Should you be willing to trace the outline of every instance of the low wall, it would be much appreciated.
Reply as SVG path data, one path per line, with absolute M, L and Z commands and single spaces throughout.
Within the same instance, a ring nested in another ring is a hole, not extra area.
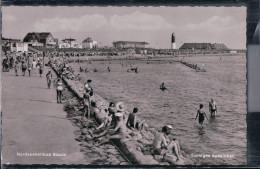
M 153 141 L 156 130 L 153 128 L 147 128 L 147 129 L 140 131 L 132 132 L 130 137 L 129 138 L 123 139 L 115 139 L 111 140 L 119 149 L 130 161 L 132 164 L 137 165 L 166 165 L 175 164 L 175 162 L 177 158 L 174 156 L 169 157 L 168 160 L 162 156 L 158 156 L 158 155 L 153 156 L 151 152 L 151 145 Z M 69 80 L 65 78 L 63 78 L 63 82 L 68 88 L 76 97 L 80 99 L 83 97 L 84 91 L 84 85 L 79 81 Z M 94 95 L 92 96 L 92 100 L 96 102 L 97 106 L 99 109 L 103 109 L 108 108 L 109 104 L 109 102 L 94 91 Z M 94 115 L 93 113 L 93 118 L 100 124 L 106 115 L 105 113 L 100 112 L 99 114 L 95 113 Z M 183 158 L 185 159 L 183 164 L 194 164 L 194 162 L 187 158 Z M 52 67 L 55 72 L 59 76 L 58 72 L 56 71 L 54 67 Z

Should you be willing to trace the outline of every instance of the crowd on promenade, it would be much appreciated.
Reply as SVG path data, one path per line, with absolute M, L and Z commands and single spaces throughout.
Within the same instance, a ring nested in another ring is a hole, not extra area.
M 27 73 L 28 71 L 28 76 L 32 76 L 31 75 L 33 72 L 35 74 L 38 70 L 39 74 L 39 76 L 42 77 L 44 66 L 44 58 L 42 57 L 37 53 L 29 54 L 25 52 L 21 53 L 23 52 L 16 53 L 18 52 L 12 52 L 14 53 L 4 54 L 3 57 L 2 64 L 2 68 L 3 72 L 10 72 L 8 71 L 13 70 L 15 71 L 15 75 L 18 76 L 20 75 L 25 76 Z

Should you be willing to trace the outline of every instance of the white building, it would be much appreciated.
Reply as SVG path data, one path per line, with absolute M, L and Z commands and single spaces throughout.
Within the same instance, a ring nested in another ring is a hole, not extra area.
M 69 38 L 71 39 L 63 39 L 59 44 L 59 48 L 82 48 L 82 44 L 81 43 L 77 43 L 75 39 L 73 39 Z
M 82 47 L 85 48 L 90 49 L 97 48 L 98 47 L 97 42 L 98 41 L 94 41 L 89 37 L 82 42 Z
M 10 48 L 11 52 L 28 52 L 28 43 L 22 42 L 14 42 L 16 43 L 12 43 L 10 44 Z
M 116 48 L 148 48 L 149 43 L 145 42 L 141 42 L 129 41 L 115 41 L 117 42 L 113 42 L 113 46 Z

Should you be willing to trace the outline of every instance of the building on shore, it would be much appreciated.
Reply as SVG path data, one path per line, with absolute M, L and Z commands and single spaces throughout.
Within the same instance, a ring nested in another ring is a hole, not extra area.
M 129 41 L 115 41 L 117 42 L 113 42 L 113 46 L 116 48 L 148 48 L 149 43 L 145 42 L 141 42 Z
M 10 51 L 9 52 L 11 51 L 11 46 L 15 46 L 13 44 L 21 42 L 22 41 L 18 39 L 14 39 L 6 38 L 2 37 L 2 51 L 6 53 L 6 52 Z
M 178 49 L 183 50 L 221 50 L 225 51 L 223 50 L 228 50 L 228 49 L 224 44 L 210 43 L 185 43 Z
M 10 51 L 13 52 L 28 52 L 28 43 L 24 42 L 14 42 L 10 44 Z
M 22 41 L 19 39 L 14 39 L 6 38 L 2 37 L 2 46 L 10 46 L 11 43 L 20 42 Z
M 98 46 L 97 41 L 93 41 L 92 38 L 88 37 L 88 38 L 82 41 L 82 48 L 90 49 L 94 49 L 93 48 L 95 49 L 99 47 Z
M 23 42 L 27 42 L 28 44 L 28 46 L 33 47 L 47 47 L 52 48 L 57 47 L 58 43 L 58 39 L 55 39 L 51 33 L 49 32 L 29 32 L 31 33 L 26 33 L 28 34 L 24 37 Z
M 59 44 L 59 48 L 82 48 L 82 44 L 80 43 L 78 43 L 77 44 L 76 39 L 69 38 L 67 39 L 63 39 Z

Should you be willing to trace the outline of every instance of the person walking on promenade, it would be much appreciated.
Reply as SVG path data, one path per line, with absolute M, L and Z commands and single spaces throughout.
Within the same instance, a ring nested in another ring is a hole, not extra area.
M 32 63 L 32 67 L 34 74 L 35 72 L 35 71 L 37 68 L 37 61 L 36 63 L 35 59 L 33 59 Z
M 17 77 L 18 75 L 19 64 L 18 61 L 16 61 L 14 67 L 15 73 Z
M 204 121 L 204 115 L 207 119 L 208 121 L 208 119 L 205 113 L 202 109 L 203 109 L 203 104 L 200 104 L 200 107 L 198 111 L 197 110 L 197 114 L 195 119 L 196 121 L 197 117 L 199 117 L 198 120 L 199 120 L 199 124 L 201 124 L 202 125 Z
M 177 161 L 181 161 L 181 157 L 182 157 L 180 149 L 180 146 L 177 139 L 173 139 L 173 141 L 170 141 L 168 137 L 168 136 L 171 132 L 172 126 L 168 125 L 163 127 L 161 132 L 157 132 L 154 138 L 153 143 L 153 154 L 156 155 L 166 155 L 167 152 L 171 153 L 175 153 L 177 158 Z
M 50 68 L 47 74 L 46 73 L 47 83 L 48 89 L 50 89 L 51 85 L 52 74 Z
M 13 69 L 14 64 L 14 60 L 13 56 L 11 56 L 10 61 L 10 69 Z
M 43 65 L 40 61 L 39 64 L 39 71 L 40 77 L 42 77 L 43 71 Z
M 63 88 L 63 84 L 60 78 L 57 80 L 57 103 L 62 103 L 61 100 Z
M 209 103 L 209 112 L 211 113 L 211 117 L 215 117 L 217 113 L 217 107 L 216 103 L 212 98 L 211 101 Z
M 23 61 L 22 62 L 22 75 L 25 76 L 25 72 L 27 69 L 26 63 Z
M 32 65 L 31 61 L 29 59 L 28 63 L 28 67 L 29 77 L 31 75 Z

